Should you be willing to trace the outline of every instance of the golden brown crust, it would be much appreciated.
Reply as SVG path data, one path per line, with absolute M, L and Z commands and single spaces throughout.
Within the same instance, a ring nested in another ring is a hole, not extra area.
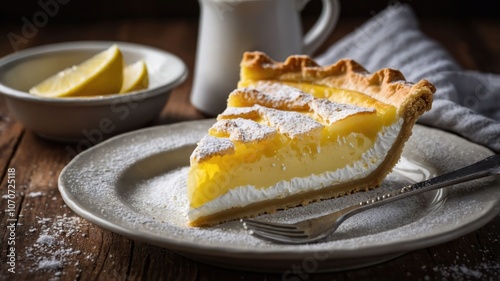
M 360 92 L 370 96 L 384 103 L 395 106 L 398 110 L 398 114 L 406 120 L 414 120 L 431 108 L 432 96 L 436 88 L 426 80 L 422 80 L 415 84 L 406 81 L 402 73 L 396 69 L 384 68 L 371 74 L 359 64 L 353 60 L 347 59 L 340 60 L 335 64 L 327 66 L 320 66 L 308 56 L 302 55 L 289 56 L 284 63 L 274 61 L 262 52 L 245 52 L 241 64 L 241 80 L 268 79 L 296 82 L 304 82 Z M 256 77 L 248 77 L 248 69 Z

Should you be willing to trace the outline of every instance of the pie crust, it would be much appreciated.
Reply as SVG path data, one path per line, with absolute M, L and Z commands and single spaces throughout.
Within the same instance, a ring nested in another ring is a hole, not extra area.
M 303 205 L 319 200 L 332 198 L 359 191 L 372 189 L 379 185 L 399 159 L 405 143 L 411 135 L 411 130 L 418 117 L 431 108 L 432 96 L 435 91 L 434 86 L 426 80 L 422 80 L 416 83 L 407 82 L 402 74 L 397 70 L 387 68 L 371 73 L 367 71 L 359 64 L 352 60 L 347 59 L 341 60 L 331 66 L 320 66 L 308 56 L 300 55 L 291 56 L 283 63 L 274 61 L 262 52 L 246 52 L 241 63 L 241 79 L 239 84 L 240 88 L 248 81 L 274 81 L 280 83 L 303 83 L 357 92 L 364 94 L 381 102 L 395 107 L 397 117 L 403 120 L 401 129 L 387 155 L 378 167 L 366 177 L 318 189 L 253 203 L 240 207 L 228 209 L 197 217 L 188 223 L 193 226 L 211 225 L 243 217 L 250 217 L 265 213 L 275 212 L 276 210 Z M 224 155 L 228 148 L 222 145 L 220 150 L 202 151 L 203 159 L 196 157 L 197 151 L 192 154 L 191 161 L 203 161 L 217 155 Z

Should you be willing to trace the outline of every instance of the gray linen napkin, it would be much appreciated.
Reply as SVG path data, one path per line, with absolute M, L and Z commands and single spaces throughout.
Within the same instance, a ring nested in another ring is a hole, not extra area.
M 435 85 L 437 89 L 431 111 L 425 114 L 419 119 L 419 123 L 456 133 L 472 141 L 490 148 L 498 153 L 500 152 L 500 75 L 489 74 L 463 70 L 439 44 L 428 38 L 419 30 L 417 19 L 410 7 L 406 5 L 396 4 L 390 6 L 367 22 L 356 30 L 333 45 L 327 51 L 316 58 L 317 62 L 322 65 L 330 64 L 342 58 L 351 58 L 362 64 L 369 71 L 374 71 L 387 67 L 400 69 L 405 76 L 407 80 L 415 82 L 421 79 L 426 79 Z

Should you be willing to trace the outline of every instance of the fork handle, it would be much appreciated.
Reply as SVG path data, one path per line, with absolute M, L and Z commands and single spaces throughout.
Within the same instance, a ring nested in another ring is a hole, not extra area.
M 477 179 L 493 175 L 500 175 L 500 154 L 495 154 L 473 164 L 457 170 L 420 182 L 406 186 L 394 191 L 381 196 L 376 197 L 369 200 L 363 201 L 356 205 L 346 208 L 344 214 L 343 213 L 344 219 L 352 215 L 371 208 L 425 192 Z

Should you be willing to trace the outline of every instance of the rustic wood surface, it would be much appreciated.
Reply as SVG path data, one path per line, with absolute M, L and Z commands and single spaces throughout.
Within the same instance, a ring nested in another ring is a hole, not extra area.
M 288 280 L 281 274 L 259 273 L 225 269 L 189 260 L 165 249 L 128 239 L 100 228 L 77 216 L 64 203 L 57 188 L 57 180 L 60 172 L 69 160 L 65 145 L 44 140 L 27 130 L 12 117 L 4 101 L 0 97 L 0 196 L 0 237 L 1 251 L 0 280 L 249 280 Z M 341 272 L 298 275 L 293 280 L 302 280 L 307 277 L 313 280 L 500 280 L 500 217 L 496 216 L 493 221 L 476 231 L 458 239 L 436 246 L 411 252 L 393 260 L 374 266 Z M 191 74 L 185 83 L 175 90 L 161 114 L 150 126 L 205 118 L 189 104 L 197 36 L 197 21 L 177 19 L 173 20 L 143 20 L 63 24 L 50 22 L 26 43 L 20 49 L 56 42 L 79 40 L 113 40 L 134 42 L 154 46 L 176 54 L 186 62 Z M 423 19 L 420 27 L 428 36 L 442 43 L 465 69 L 500 73 L 500 20 L 463 20 Z M 8 226 L 12 217 L 18 220 L 15 235 L 17 261 L 14 275 L 7 271 L 9 231 Z M 326 46 L 359 27 L 364 19 L 342 19 Z M 9 32 L 20 32 L 19 23 L 0 25 L 0 57 L 13 52 L 13 48 L 5 37 Z M 7 188 L 8 170 L 15 168 L 16 193 L 15 209 L 12 213 L 8 211 Z

